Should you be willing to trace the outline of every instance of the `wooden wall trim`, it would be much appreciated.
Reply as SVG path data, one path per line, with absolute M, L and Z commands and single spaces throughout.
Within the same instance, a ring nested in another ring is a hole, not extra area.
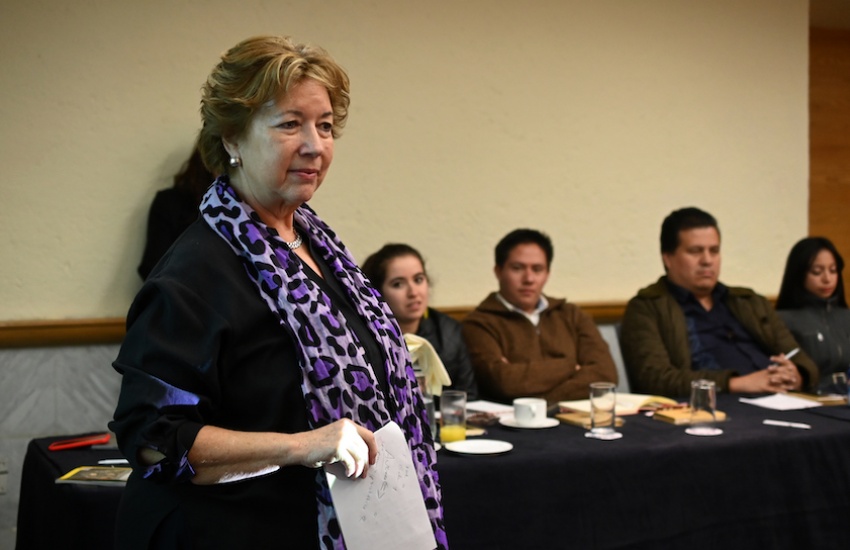
M 591 315 L 597 324 L 607 324 L 620 322 L 624 314 L 626 302 L 585 302 L 587 303 L 576 303 L 582 310 Z M 442 307 L 437 309 L 461 322 L 465 316 L 474 309 L 475 306 L 467 306 L 463 307 Z
M 4 322 L 0 323 L 0 348 L 19 348 L 70 345 L 85 345 L 121 343 L 125 334 L 125 318 L 107 318 L 101 319 L 39 321 Z
M 0 322 L 0 349 L 59 346 L 109 344 L 121 343 L 125 334 L 125 318 L 104 318 L 98 319 Z M 618 323 L 622 318 L 626 304 L 622 302 L 594 302 L 577 304 L 585 311 L 592 316 L 598 324 Z M 440 307 L 439 309 L 457 320 L 462 320 L 475 306 Z

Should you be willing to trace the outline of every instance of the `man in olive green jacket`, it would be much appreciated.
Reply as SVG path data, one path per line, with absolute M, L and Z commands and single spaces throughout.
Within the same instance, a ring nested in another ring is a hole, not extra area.
M 755 393 L 811 390 L 818 379 L 817 367 L 802 351 L 795 355 L 792 362 L 786 355 L 799 346 L 767 299 L 746 288 L 728 287 L 718 282 L 720 267 L 720 237 L 716 222 L 711 215 L 695 208 L 685 208 L 674 212 L 662 224 L 661 245 L 662 257 L 667 275 L 640 291 L 627 305 L 622 325 L 620 342 L 631 386 L 635 392 L 681 397 L 689 395 L 691 381 L 702 378 L 715 381 L 720 391 Z

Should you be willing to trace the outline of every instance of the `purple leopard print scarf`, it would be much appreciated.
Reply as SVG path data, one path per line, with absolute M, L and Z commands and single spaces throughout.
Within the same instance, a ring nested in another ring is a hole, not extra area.
M 207 191 L 200 208 L 205 221 L 240 257 L 263 298 L 296 343 L 302 374 L 301 388 L 308 407 L 308 417 L 312 428 L 324 426 L 346 416 L 374 432 L 393 419 L 405 433 L 418 475 L 422 492 L 439 548 L 447 548 L 438 475 L 434 468 L 436 457 L 427 422 L 427 416 L 419 391 L 414 391 L 415 379 L 403 337 L 388 308 L 357 266 L 346 248 L 331 229 L 306 205 L 299 206 L 294 216 L 294 224 L 305 240 L 309 240 L 312 252 L 325 261 L 386 354 L 385 368 L 389 391 L 386 397 L 374 391 L 378 386 L 362 346 L 326 293 L 307 276 L 300 260 L 269 227 L 264 224 L 254 210 L 238 198 L 227 177 L 222 175 Z M 320 469 L 316 474 L 319 515 L 319 540 L 324 549 L 345 549 L 324 472 Z M 384 398 L 393 404 L 389 408 Z

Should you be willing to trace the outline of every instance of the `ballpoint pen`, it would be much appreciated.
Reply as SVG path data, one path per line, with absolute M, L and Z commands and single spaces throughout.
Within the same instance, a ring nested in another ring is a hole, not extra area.
M 803 423 L 791 422 L 769 419 L 764 419 L 762 424 L 775 426 L 788 427 L 802 429 L 811 429 L 811 425 Z
M 127 465 L 129 464 L 127 459 L 103 459 L 98 461 L 98 465 Z

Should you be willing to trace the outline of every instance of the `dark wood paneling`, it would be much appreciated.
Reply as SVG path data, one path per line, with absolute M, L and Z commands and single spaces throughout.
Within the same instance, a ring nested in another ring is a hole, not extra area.
M 825 236 L 831 239 L 845 258 L 850 259 L 850 29 L 834 29 L 812 28 L 810 32 L 810 133 L 809 234 Z

